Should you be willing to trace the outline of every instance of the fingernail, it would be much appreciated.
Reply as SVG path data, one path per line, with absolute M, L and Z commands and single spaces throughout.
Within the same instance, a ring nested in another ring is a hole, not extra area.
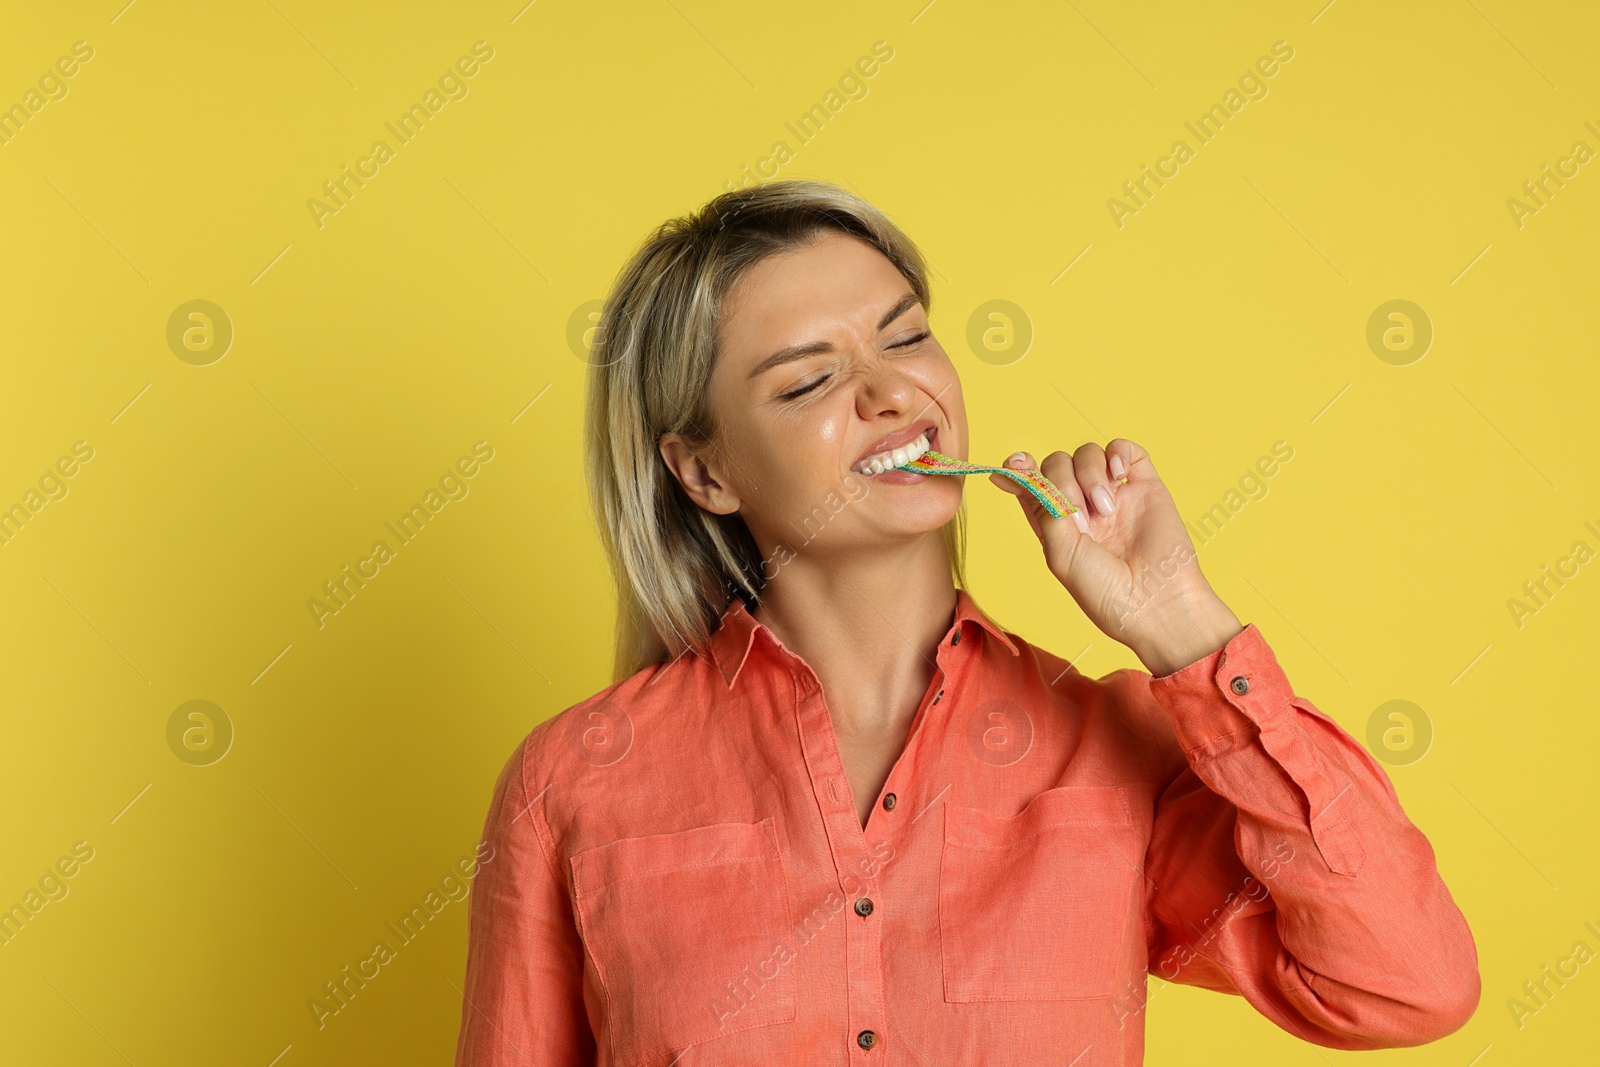
M 1100 512 L 1104 515 L 1110 515 L 1114 510 L 1114 502 L 1110 493 L 1104 486 L 1095 486 L 1092 491 L 1092 495 Z
M 1076 524 L 1082 533 L 1089 534 L 1089 528 L 1083 513 L 1082 509 L 1075 509 L 1071 514 Z
M 1109 463 L 1112 476 L 1121 479 L 1126 471 L 1126 466 L 1120 455 L 1113 454 Z
M 1005 466 L 1020 466 L 1025 460 L 1025 455 L 1021 452 L 1016 452 L 1007 458 Z

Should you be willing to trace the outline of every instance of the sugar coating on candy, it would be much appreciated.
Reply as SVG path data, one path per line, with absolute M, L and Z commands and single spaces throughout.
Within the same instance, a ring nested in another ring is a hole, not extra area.
M 983 473 L 999 474 L 1009 478 L 1028 490 L 1052 517 L 1058 518 L 1078 510 L 1053 483 L 1036 470 L 1020 470 L 976 464 L 958 460 L 933 450 L 929 449 L 923 455 L 895 468 L 923 474 L 958 476 Z

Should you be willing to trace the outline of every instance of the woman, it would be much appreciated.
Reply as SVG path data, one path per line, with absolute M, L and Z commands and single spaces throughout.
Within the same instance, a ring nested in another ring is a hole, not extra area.
M 621 597 L 615 683 L 533 729 L 500 774 L 484 833 L 496 852 L 475 879 L 458 1065 L 525 1064 L 1140 1064 L 1147 974 L 1243 996 L 1276 1025 L 1313 1043 L 1349 1050 L 1419 1044 L 1459 1029 L 1480 998 L 1475 946 L 1422 834 L 1408 821 L 1384 772 L 1332 719 L 1295 694 L 1259 630 L 1240 623 L 1206 582 L 1173 501 L 1145 450 L 1126 438 L 1047 455 L 1039 468 L 1080 510 L 1056 519 L 1007 477 L 989 479 L 1017 497 L 1051 572 L 1098 629 L 1132 649 L 1144 666 L 1091 679 L 991 620 L 963 587 L 963 479 L 893 469 L 924 447 L 966 459 L 969 431 L 956 367 L 929 329 L 925 264 L 910 241 L 872 206 L 825 182 L 781 181 L 720 196 L 694 215 L 662 226 L 631 259 L 604 305 L 591 367 L 586 448 L 593 503 Z

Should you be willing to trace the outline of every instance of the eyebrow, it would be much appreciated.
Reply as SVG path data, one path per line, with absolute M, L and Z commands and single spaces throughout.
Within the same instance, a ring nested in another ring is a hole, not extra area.
M 815 354 L 833 350 L 832 342 L 825 340 L 817 340 L 787 347 L 766 358 L 751 371 L 749 377 L 754 378 L 772 368 Z M 906 292 L 882 317 L 877 326 L 877 331 L 882 331 L 903 313 L 921 302 L 914 292 Z

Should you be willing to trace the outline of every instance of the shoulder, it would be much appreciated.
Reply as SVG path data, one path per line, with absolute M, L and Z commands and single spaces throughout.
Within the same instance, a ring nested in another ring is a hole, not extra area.
M 512 757 L 539 780 L 550 780 L 564 770 L 572 770 L 574 761 L 580 766 L 604 766 L 621 758 L 630 749 L 636 723 L 658 712 L 665 697 L 674 691 L 667 665 L 658 663 L 611 684 L 557 712 L 531 729 Z
M 493 854 L 503 851 L 537 865 L 531 857 L 541 854 L 558 878 L 562 876 L 563 843 L 578 812 L 606 796 L 607 789 L 615 787 L 623 759 L 635 747 L 636 721 L 650 718 L 654 705 L 673 690 L 657 665 L 606 686 L 538 723 L 516 743 L 501 767 L 493 789 L 483 840 Z M 645 689 L 655 677 L 660 677 L 663 684 Z
M 533 727 L 512 753 L 507 770 L 519 778 L 518 791 L 543 815 L 556 836 L 584 810 L 626 802 L 626 798 L 673 770 L 670 764 L 676 734 L 695 731 L 692 717 L 714 715 L 719 708 L 715 696 L 726 689 L 713 664 L 687 653 L 674 662 L 651 665 L 568 706 Z

